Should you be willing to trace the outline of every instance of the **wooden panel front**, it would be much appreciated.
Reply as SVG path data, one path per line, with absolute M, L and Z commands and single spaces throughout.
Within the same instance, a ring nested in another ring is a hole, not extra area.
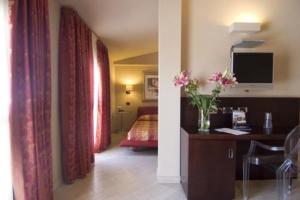
M 188 192 L 188 177 L 189 173 L 188 169 L 189 163 L 189 136 L 187 132 L 185 130 L 181 129 L 180 139 L 181 137 L 180 146 L 180 172 L 181 184 L 185 193 L 187 194 Z
M 189 175 L 188 186 L 188 200 L 198 200 L 202 199 L 209 200 L 230 200 L 234 198 L 235 182 L 235 141 L 207 140 L 189 140 L 189 147 L 190 150 L 189 155 L 189 167 L 188 171 Z M 229 158 L 229 149 L 232 149 L 234 154 L 233 158 Z
M 300 98 L 276 98 L 268 97 L 270 98 L 256 97 L 222 97 L 218 98 L 219 102 L 218 107 L 233 107 L 235 110 L 239 107 L 248 107 L 248 112 L 246 113 L 247 121 L 252 127 L 262 127 L 264 120 L 264 112 L 271 112 L 273 119 L 273 127 L 293 127 L 299 124 L 299 118 Z M 190 99 L 182 96 L 181 101 L 181 126 L 197 126 L 198 113 L 197 109 L 193 107 L 190 103 Z M 211 115 L 211 127 L 231 127 L 231 115 L 219 113 Z

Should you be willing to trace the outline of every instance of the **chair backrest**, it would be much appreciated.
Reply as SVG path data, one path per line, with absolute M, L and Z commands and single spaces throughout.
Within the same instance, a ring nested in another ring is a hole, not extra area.
M 297 162 L 298 152 L 300 149 L 300 126 L 298 125 L 289 133 L 286 139 L 284 144 L 285 150 L 285 158 L 288 158 L 295 162 Z

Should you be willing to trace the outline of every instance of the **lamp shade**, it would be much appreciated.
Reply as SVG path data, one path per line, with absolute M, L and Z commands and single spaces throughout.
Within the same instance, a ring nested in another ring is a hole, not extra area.
M 127 91 L 133 91 L 133 85 L 128 84 L 125 86 L 126 90 Z

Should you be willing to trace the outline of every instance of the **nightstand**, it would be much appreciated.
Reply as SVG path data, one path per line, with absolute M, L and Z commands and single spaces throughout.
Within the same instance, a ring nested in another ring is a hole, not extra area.
M 124 115 L 128 114 L 130 112 L 123 110 L 118 110 L 117 113 L 119 114 L 120 118 L 120 127 L 119 131 L 122 133 L 123 132 L 125 132 L 124 127 Z

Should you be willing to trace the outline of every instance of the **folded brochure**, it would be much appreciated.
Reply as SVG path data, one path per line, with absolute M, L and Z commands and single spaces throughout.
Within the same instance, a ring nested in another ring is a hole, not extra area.
M 219 129 L 214 129 L 219 132 L 223 132 L 235 135 L 240 135 L 249 134 L 249 132 L 237 130 L 232 129 L 228 128 L 217 128 Z

